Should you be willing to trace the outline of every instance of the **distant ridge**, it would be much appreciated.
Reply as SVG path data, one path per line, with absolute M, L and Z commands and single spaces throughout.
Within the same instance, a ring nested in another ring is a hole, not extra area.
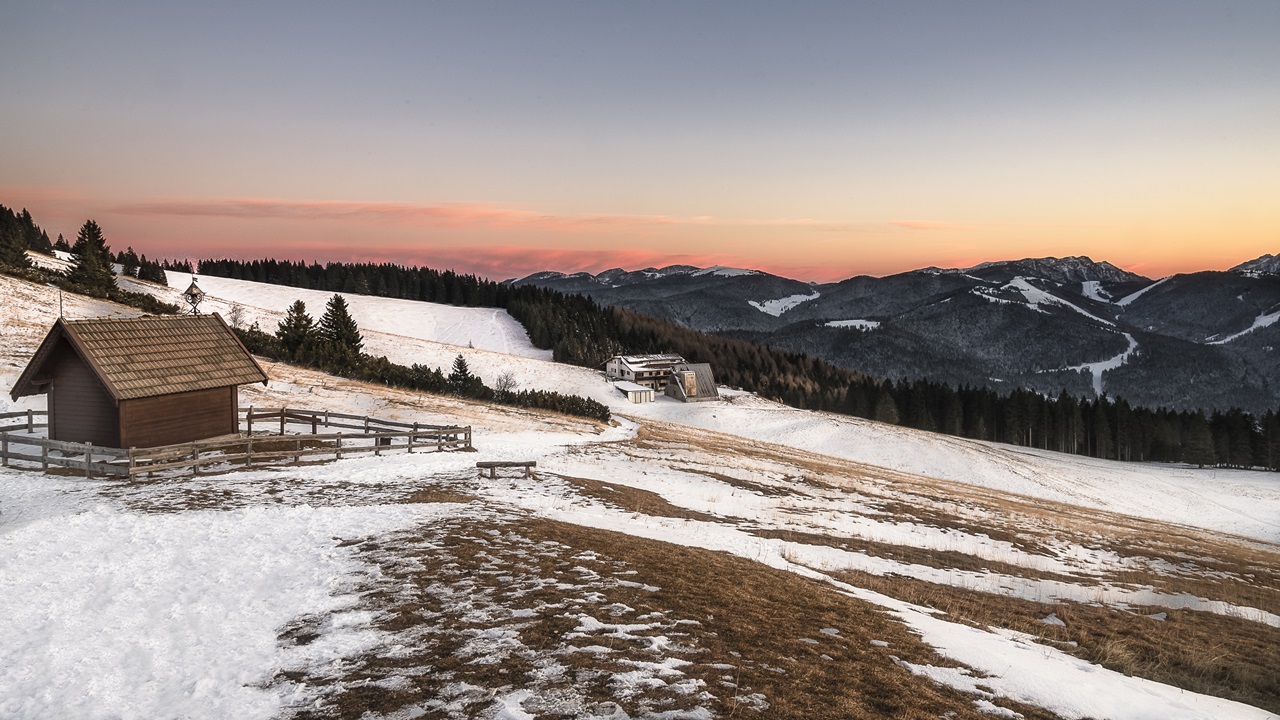
M 1032 276 L 1059 283 L 1098 282 L 1151 282 L 1150 278 L 1123 270 L 1106 261 L 1097 262 L 1086 256 L 1070 256 L 1061 258 L 1054 257 L 1034 258 L 1027 258 L 1019 260 L 986 262 L 967 268 L 964 272 L 982 277 L 994 271 L 1004 271 L 1016 276 Z
M 858 276 L 834 283 L 807 283 L 759 271 L 683 265 L 630 271 L 617 268 L 594 274 L 537 273 L 513 282 L 584 295 L 601 304 L 624 308 L 671 320 L 687 327 L 809 355 L 875 377 L 926 379 L 958 387 L 1023 388 L 1055 396 L 1063 391 L 1081 397 L 1118 396 L 1139 405 L 1190 410 L 1241 407 L 1262 413 L 1280 406 L 1280 352 L 1280 320 L 1280 255 L 1267 255 L 1237 266 L 1233 271 L 1177 274 L 1158 281 L 1082 255 L 983 262 L 966 268 L 929 267 L 882 277 Z
M 1240 264 L 1230 269 L 1231 272 L 1263 274 L 1280 274 L 1280 255 L 1266 254 L 1258 258 Z

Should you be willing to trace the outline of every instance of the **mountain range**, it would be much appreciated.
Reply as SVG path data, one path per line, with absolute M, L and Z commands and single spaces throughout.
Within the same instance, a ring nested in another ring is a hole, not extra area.
M 601 304 L 642 311 L 694 328 L 806 353 L 876 377 L 928 379 L 949 384 L 1001 388 L 1024 387 L 1051 395 L 1063 391 L 1088 398 L 1105 393 L 1142 406 L 1213 410 L 1238 407 L 1261 413 L 1280 405 L 1280 256 L 1266 255 L 1228 270 L 1180 274 L 1155 280 L 1083 256 L 990 262 L 963 269 L 926 268 L 883 277 L 859 276 L 828 284 L 807 283 L 754 270 L 680 265 L 629 271 L 618 268 L 596 274 L 541 272 L 508 282 L 588 295 Z

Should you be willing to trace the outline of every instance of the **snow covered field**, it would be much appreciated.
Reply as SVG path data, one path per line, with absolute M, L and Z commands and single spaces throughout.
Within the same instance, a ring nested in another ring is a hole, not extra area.
M 916 689 L 905 696 L 938 692 L 957 717 L 1269 718 L 1263 709 L 1104 668 L 1089 647 L 1098 617 L 1127 633 L 1177 635 L 1179 655 L 1196 654 L 1185 642 L 1201 629 L 1280 641 L 1280 484 L 1275 475 L 1116 463 L 971 441 L 794 409 L 730 390 L 723 403 L 630 405 L 594 372 L 545 362 L 506 314 L 349 296 L 371 352 L 445 368 L 459 352 L 486 381 L 511 371 L 521 387 L 547 387 L 596 397 L 624 416 L 612 426 L 378 388 L 271 363 L 272 385 L 242 390 L 242 405 L 311 407 L 475 425 L 477 453 L 407 455 L 131 484 L 0 470 L 0 696 L 0 717 L 278 717 L 333 709 L 364 691 L 405 699 L 368 717 L 641 717 L 790 716 L 780 683 L 799 683 L 849 653 Z M 677 579 L 625 552 L 623 544 L 595 531 L 731 554 L 873 609 L 918 635 L 895 635 L 833 620 L 798 631 L 779 655 L 754 645 L 723 645 L 738 632 L 732 614 L 699 615 L 663 589 Z M 56 291 L 0 276 L 0 377 L 9 388 L 57 311 Z M 328 295 L 208 277 L 200 285 L 268 330 L 296 297 L 318 316 Z M 927 607 L 895 591 L 895 583 L 917 583 L 946 598 L 986 597 L 984 613 L 1009 602 L 1010 622 Z M 475 461 L 534 458 L 538 477 L 476 478 Z M 581 530 L 591 550 L 540 535 L 534 518 Z M 69 316 L 130 311 L 68 295 Z

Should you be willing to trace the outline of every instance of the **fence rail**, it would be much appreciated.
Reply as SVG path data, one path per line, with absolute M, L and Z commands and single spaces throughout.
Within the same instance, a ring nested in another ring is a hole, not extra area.
M 379 456 L 385 453 L 439 451 L 471 448 L 472 427 L 406 423 L 332 412 L 285 408 L 266 410 L 251 408 L 239 411 L 246 432 L 234 436 L 149 448 L 118 449 L 49 439 L 30 433 L 48 424 L 34 422 L 38 416 L 48 416 L 44 410 L 0 414 L 0 422 L 21 417 L 25 422 L 0 428 L 0 462 L 9 467 L 11 460 L 38 464 L 45 473 L 53 466 L 84 471 L 87 478 L 96 475 L 132 478 L 167 470 L 188 470 L 198 475 L 205 471 L 219 472 L 236 466 L 275 465 L 285 462 L 321 461 L 365 454 Z M 311 428 L 311 433 L 286 434 L 289 424 Z M 356 433 L 317 432 L 322 428 L 355 429 Z M 259 421 L 259 430 L 254 432 L 253 421 Z M 262 420 L 271 420 L 266 429 Z

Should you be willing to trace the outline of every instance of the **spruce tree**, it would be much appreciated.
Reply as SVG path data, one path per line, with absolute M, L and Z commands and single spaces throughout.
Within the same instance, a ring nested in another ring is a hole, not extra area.
M 30 260 L 26 254 L 26 243 L 20 229 L 14 225 L 6 228 L 0 228 L 0 265 L 9 268 L 23 268 L 30 267 Z
M 289 358 L 297 360 L 305 360 L 304 355 L 311 351 L 311 347 L 316 338 L 317 329 L 302 300 L 296 300 L 289 308 L 284 319 L 280 322 L 275 334 L 279 340 L 282 348 Z
M 320 361 L 322 365 L 341 373 L 350 372 L 359 366 L 363 341 L 357 326 L 350 314 L 347 303 L 341 295 L 335 294 L 327 304 L 325 313 L 319 322 L 318 333 L 322 345 Z
M 91 295 L 104 296 L 117 289 L 111 267 L 111 255 L 100 228 L 94 220 L 87 220 L 81 228 L 76 241 L 72 248 L 74 264 L 68 276 L 70 282 Z
M 138 277 L 138 272 L 140 264 L 139 258 L 131 246 L 127 250 L 119 254 L 117 258 L 122 267 L 122 272 L 126 275 L 132 277 Z
M 483 382 L 481 378 L 472 374 L 464 357 L 460 353 L 455 359 L 451 373 L 446 379 L 450 391 L 457 395 L 465 397 L 481 398 L 492 397 L 492 391 Z
M 61 233 L 60 233 L 53 246 L 55 250 L 58 250 L 70 253 L 71 247 L 70 245 Z
M 362 347 L 363 341 L 357 325 L 350 314 L 348 305 L 342 295 L 334 294 L 327 303 L 326 310 L 319 324 L 319 334 L 327 342 L 359 352 Z

